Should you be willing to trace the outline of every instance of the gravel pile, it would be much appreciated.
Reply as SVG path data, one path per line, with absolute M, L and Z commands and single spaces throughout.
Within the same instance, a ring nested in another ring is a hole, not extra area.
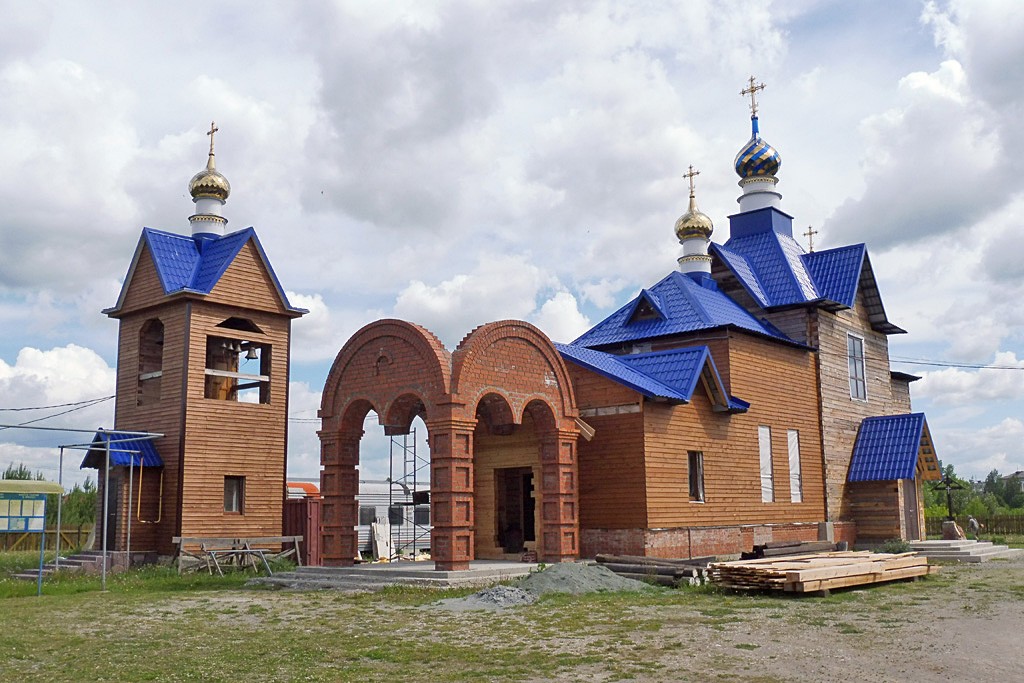
M 564 593 L 579 594 L 602 591 L 627 591 L 646 590 L 651 587 L 642 582 L 622 577 L 600 565 L 580 563 L 558 563 L 550 566 L 543 571 L 530 574 L 519 582 L 520 587 L 538 596 L 548 593 Z
M 622 577 L 599 565 L 578 563 L 558 563 L 550 566 L 542 571 L 532 573 L 520 580 L 516 586 L 493 586 L 466 597 L 442 600 L 432 606 L 456 612 L 483 610 L 496 611 L 511 607 L 533 603 L 540 596 L 547 593 L 564 593 L 579 594 L 602 591 L 627 591 L 646 590 L 651 587 L 645 583 Z

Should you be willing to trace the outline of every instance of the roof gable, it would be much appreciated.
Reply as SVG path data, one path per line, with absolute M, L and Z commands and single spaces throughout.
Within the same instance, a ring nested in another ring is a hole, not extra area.
M 689 347 L 641 354 L 615 355 L 572 344 L 555 344 L 556 348 L 564 358 L 651 398 L 657 398 L 686 403 L 690 402 L 698 386 L 703 386 L 716 411 L 742 412 L 749 408 L 749 403 L 729 396 L 709 350 L 706 346 Z
M 920 460 L 922 479 L 935 480 L 942 478 L 925 417 L 923 413 L 868 417 L 862 421 L 853 450 L 848 473 L 848 481 L 887 481 L 901 479 L 915 479 Z
M 105 311 L 108 315 L 118 313 L 124 306 L 128 291 L 132 286 L 134 275 L 144 255 L 148 255 L 155 269 L 165 296 L 183 293 L 209 295 L 248 243 L 253 245 L 262 269 L 266 272 L 281 306 L 286 312 L 300 315 L 308 311 L 291 306 L 284 290 L 276 276 L 253 228 L 248 228 L 219 237 L 194 238 L 144 227 L 116 306 Z
M 626 343 L 721 327 L 734 327 L 787 342 L 794 343 L 776 330 L 765 325 L 719 290 L 713 280 L 706 278 L 701 283 L 679 272 L 672 272 L 648 290 L 644 290 L 635 298 L 575 340 L 574 345 L 593 347 Z M 653 307 L 656 302 L 662 316 L 642 317 L 635 315 L 642 299 Z

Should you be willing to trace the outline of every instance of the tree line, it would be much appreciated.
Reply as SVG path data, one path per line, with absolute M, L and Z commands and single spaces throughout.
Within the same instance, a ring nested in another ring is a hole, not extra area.
M 954 515 L 971 515 L 984 518 L 1002 515 L 1024 515 L 1024 479 L 1006 478 L 993 468 L 982 482 L 972 482 L 957 475 L 952 463 L 942 467 L 942 473 L 961 488 L 951 491 Z M 947 513 L 947 494 L 943 485 L 926 481 L 924 485 L 924 500 L 926 517 L 945 517 Z

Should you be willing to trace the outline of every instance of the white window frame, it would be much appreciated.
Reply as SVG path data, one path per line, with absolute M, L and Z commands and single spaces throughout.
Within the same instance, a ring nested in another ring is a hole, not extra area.
M 771 427 L 761 424 L 758 428 L 759 462 L 760 468 L 761 500 L 765 503 L 775 502 L 771 436 Z
M 790 484 L 791 498 L 791 503 L 802 503 L 802 472 L 800 459 L 799 434 L 798 430 L 787 430 L 787 439 L 789 463 Z
M 847 355 L 849 381 L 850 385 L 850 395 L 853 400 L 868 401 L 867 390 L 865 345 L 863 337 L 848 332 Z M 860 355 L 856 355 L 855 343 L 859 345 Z M 857 376 L 857 368 L 860 372 L 860 377 Z M 858 389 L 862 395 L 858 395 Z

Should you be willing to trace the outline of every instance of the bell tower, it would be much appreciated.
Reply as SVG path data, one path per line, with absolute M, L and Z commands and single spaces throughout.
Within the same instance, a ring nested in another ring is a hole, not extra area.
M 115 430 L 163 433 L 153 444 L 156 455 L 140 466 L 140 460 L 112 459 L 108 546 L 124 550 L 131 532 L 131 549 L 169 555 L 176 551 L 170 540 L 176 536 L 280 536 L 285 485 L 291 321 L 307 312 L 290 304 L 253 227 L 227 233 L 223 209 L 232 187 L 215 166 L 214 135 L 219 129 L 211 123 L 207 166 L 192 178 L 188 188 L 195 204 L 189 235 L 144 228 L 116 304 L 103 312 L 119 321 Z M 95 456 L 83 466 L 98 466 Z

